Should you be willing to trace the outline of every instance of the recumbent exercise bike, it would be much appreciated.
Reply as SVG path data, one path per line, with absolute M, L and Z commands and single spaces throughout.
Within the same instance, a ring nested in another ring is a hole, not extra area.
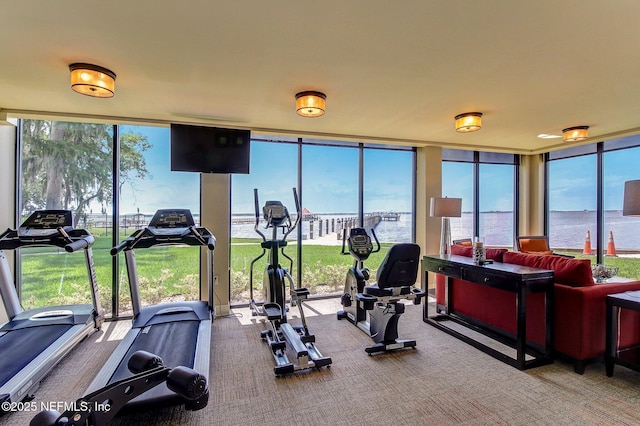
M 354 264 L 347 272 L 344 291 L 340 302 L 345 309 L 337 313 L 338 320 L 345 318 L 362 330 L 374 340 L 375 344 L 364 349 L 368 354 L 405 348 L 415 348 L 416 340 L 399 340 L 397 327 L 400 315 L 406 310 L 400 299 L 412 300 L 415 305 L 419 305 L 426 292 L 413 286 L 417 278 L 420 250 L 418 244 L 408 243 L 399 243 L 391 247 L 377 270 L 376 284 L 368 286 L 369 270 L 364 267 L 364 262 L 373 253 L 380 251 L 380 244 L 372 228 L 371 231 L 377 246 L 374 250 L 371 238 L 364 228 L 351 228 L 347 239 L 347 229 L 344 230 L 341 255 L 351 254 L 355 259 Z M 348 252 L 345 251 L 345 241 L 348 245 Z
M 272 328 L 262 332 L 261 337 L 268 343 L 276 364 L 274 371 L 277 377 L 293 373 L 298 370 L 313 368 L 329 367 L 332 362 L 331 357 L 324 357 L 315 346 L 315 336 L 309 333 L 306 323 L 302 303 L 308 296 L 309 292 L 308 288 L 296 288 L 289 271 L 293 266 L 293 259 L 283 252 L 287 244 L 286 238 L 297 226 L 301 218 L 300 204 L 295 187 L 293 193 L 297 214 L 296 219 L 292 224 L 288 209 L 279 201 L 267 201 L 262 210 L 267 229 L 272 229 L 272 236 L 269 241 L 259 229 L 260 213 L 258 195 L 258 190 L 254 188 L 254 197 L 256 218 L 254 230 L 262 237 L 262 254 L 253 260 L 250 267 L 250 305 L 253 315 L 266 317 Z M 253 273 L 254 264 L 264 256 L 268 250 L 268 263 L 264 274 L 263 283 L 264 298 L 261 305 L 254 300 Z M 287 321 L 286 290 L 288 286 L 290 291 L 291 305 L 298 305 L 302 326 L 293 326 Z M 290 262 L 289 268 L 282 267 L 279 262 L 279 253 Z M 296 362 L 291 362 L 287 356 L 287 348 L 295 354 Z M 282 239 L 277 238 L 278 228 L 282 230 Z

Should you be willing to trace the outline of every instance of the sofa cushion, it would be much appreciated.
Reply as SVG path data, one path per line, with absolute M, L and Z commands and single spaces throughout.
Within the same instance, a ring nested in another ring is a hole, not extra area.
M 549 270 L 553 270 L 556 283 L 563 284 L 574 287 L 593 286 L 594 284 L 591 268 L 591 263 L 589 259 L 575 259 L 552 255 L 539 255 L 516 252 L 508 252 L 503 254 L 503 262 Z
M 469 246 L 457 244 L 453 244 L 451 247 L 451 254 L 469 257 L 473 257 L 473 248 Z M 493 260 L 497 262 L 503 262 L 503 254 L 507 252 L 507 249 L 493 248 L 487 248 L 485 255 L 487 259 Z

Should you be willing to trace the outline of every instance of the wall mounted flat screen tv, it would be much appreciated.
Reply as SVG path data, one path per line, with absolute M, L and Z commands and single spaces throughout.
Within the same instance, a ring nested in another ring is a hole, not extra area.
M 171 170 L 208 173 L 229 173 L 248 174 L 250 158 L 250 130 L 227 129 L 213 127 L 171 124 Z

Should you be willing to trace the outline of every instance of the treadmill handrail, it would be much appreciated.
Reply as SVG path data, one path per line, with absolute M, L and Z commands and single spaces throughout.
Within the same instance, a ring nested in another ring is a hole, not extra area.
M 190 226 L 186 228 L 172 228 L 178 231 L 182 231 L 171 235 L 162 235 L 153 232 L 153 228 L 146 227 L 138 230 L 117 245 L 112 248 L 110 252 L 112 257 L 123 250 L 132 250 L 138 248 L 147 248 L 159 245 L 179 245 L 184 244 L 194 246 L 205 246 L 210 250 L 214 250 L 216 241 L 215 237 L 207 228 Z
M 14 250 L 22 247 L 53 246 L 61 248 L 65 248 L 66 251 L 71 252 L 76 251 L 81 248 L 89 247 L 94 244 L 94 238 L 90 232 L 84 229 L 75 229 L 66 231 L 62 228 L 57 228 L 57 235 L 42 236 L 32 235 L 20 235 L 18 230 L 8 229 L 0 235 L 0 250 Z M 81 247 L 74 244 L 80 242 Z M 71 245 L 71 250 L 66 247 Z
M 71 253 L 88 247 L 92 246 L 95 240 L 93 236 L 89 235 L 68 244 L 64 247 L 67 252 Z

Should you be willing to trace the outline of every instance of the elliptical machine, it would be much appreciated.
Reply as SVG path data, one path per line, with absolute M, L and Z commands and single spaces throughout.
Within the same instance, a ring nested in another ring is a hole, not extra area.
M 332 362 L 331 357 L 324 357 L 314 345 L 315 336 L 309 333 L 306 323 L 302 303 L 308 296 L 309 292 L 308 288 L 296 288 L 289 271 L 293 266 L 293 259 L 283 252 L 287 244 L 286 238 L 297 226 L 301 217 L 300 204 L 295 187 L 293 193 L 297 214 L 296 219 L 292 224 L 288 209 L 279 201 L 267 201 L 262 210 L 263 216 L 266 223 L 265 229 L 272 229 L 272 236 L 269 241 L 259 229 L 260 213 L 258 195 L 258 190 L 254 188 L 254 197 L 256 218 L 254 230 L 262 237 L 262 254 L 253 260 L 250 267 L 250 304 L 253 315 L 266 317 L 272 328 L 261 332 L 261 337 L 268 343 L 276 363 L 274 370 L 276 376 L 286 375 L 302 369 L 329 367 Z M 268 249 L 268 261 L 263 280 L 264 301 L 260 304 L 256 303 L 253 293 L 253 265 L 266 254 Z M 291 305 L 298 305 L 302 326 L 293 326 L 287 322 L 286 290 L 287 284 L 290 290 Z M 280 265 L 278 257 L 280 253 L 290 262 L 289 268 L 285 268 Z M 288 345 L 295 356 L 297 361 L 293 364 L 287 356 Z M 278 227 L 282 229 L 282 239 L 277 238 Z
M 367 281 L 370 277 L 368 269 L 364 267 L 364 262 L 373 253 L 380 251 L 380 244 L 373 229 L 370 229 L 376 244 L 375 250 L 371 238 L 364 228 L 350 228 L 348 239 L 346 228 L 343 234 L 342 255 L 351 254 L 355 259 L 354 264 L 347 273 L 344 293 L 340 299 L 344 310 L 337 312 L 337 320 L 345 318 L 372 338 L 375 344 L 364 349 L 368 354 L 405 348 L 415 348 L 416 340 L 399 340 L 397 327 L 400 315 L 405 311 L 405 304 L 398 302 L 402 299 L 412 300 L 415 305 L 419 305 L 426 292 L 414 286 L 417 277 L 420 249 L 418 245 L 410 243 L 402 243 L 392 246 L 378 268 L 376 278 L 378 283 L 367 287 Z M 348 252 L 345 251 L 345 241 L 348 245 Z

